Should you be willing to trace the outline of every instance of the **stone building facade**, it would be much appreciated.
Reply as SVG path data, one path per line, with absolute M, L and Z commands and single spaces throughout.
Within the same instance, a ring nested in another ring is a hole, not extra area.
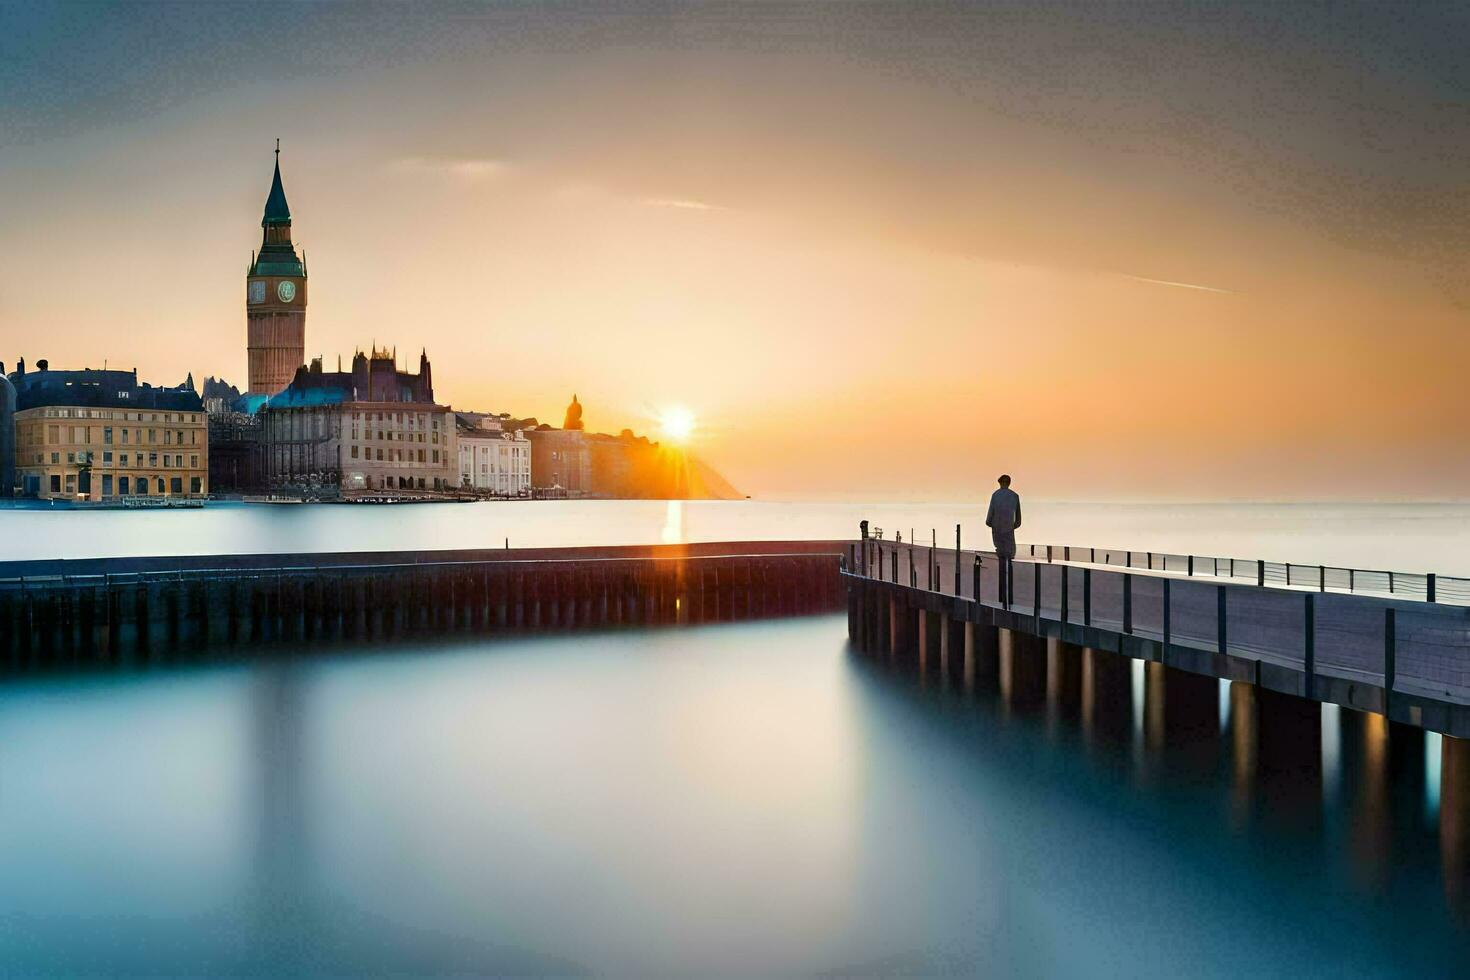
M 53 371 L 43 359 L 28 373 L 23 360 L 9 377 L 16 390 L 15 434 L 17 478 L 22 494 L 43 498 L 99 501 L 138 496 L 201 497 L 209 494 L 208 429 L 202 402 L 191 381 L 171 389 L 138 383 L 136 371 L 89 370 Z
M 418 375 L 397 370 L 394 354 L 374 350 L 371 355 L 356 353 L 350 371 L 325 372 L 320 359 L 300 368 L 290 385 L 262 407 L 262 437 L 267 485 L 270 490 L 330 496 L 348 496 L 385 491 L 452 491 L 460 484 L 454 415 L 446 406 L 434 403 L 430 365 L 426 355 L 421 355 Z
M 494 416 L 460 417 L 457 423 L 457 437 L 460 483 L 461 488 L 502 497 L 526 497 L 531 493 L 532 454 L 531 442 L 522 431 L 506 431 Z

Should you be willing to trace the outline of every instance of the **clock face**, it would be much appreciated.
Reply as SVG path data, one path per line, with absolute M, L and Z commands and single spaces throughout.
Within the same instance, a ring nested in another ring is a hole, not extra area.
M 248 283 L 248 302 L 252 304 L 261 303 L 265 301 L 266 295 L 266 283 L 262 280 L 255 280 Z
M 284 303 L 289 303 L 294 299 L 296 292 L 296 287 L 294 283 L 288 280 L 283 280 L 278 283 L 277 290 L 277 295 L 280 301 Z

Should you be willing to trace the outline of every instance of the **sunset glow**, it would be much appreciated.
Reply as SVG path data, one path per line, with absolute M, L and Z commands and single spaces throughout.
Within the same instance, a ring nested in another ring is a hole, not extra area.
M 447 28 L 391 6 L 322 7 L 286 32 L 248 6 L 141 6 L 101 28 L 83 7 L 53 6 L 37 31 L 74 40 L 12 70 L 0 127 L 4 360 L 139 367 L 156 379 L 245 378 L 240 273 L 258 243 L 261 200 L 276 137 L 313 289 L 306 355 L 348 353 L 375 338 L 434 357 L 436 391 L 452 406 L 560 421 L 569 391 L 581 392 L 591 430 L 620 432 L 693 380 L 700 390 L 700 454 L 745 493 L 970 494 L 1002 468 L 1024 475 L 1029 493 L 1071 498 L 1459 498 L 1470 485 L 1460 379 L 1470 354 L 1467 212 L 1461 28 L 1428 8 L 1411 20 L 1368 5 L 1350 18 L 1306 5 L 1092 5 L 1077 19 L 1028 3 L 1001 14 L 984 5 L 739 5 L 738 29 L 714 7 L 480 5 Z M 11 36 L 27 37 L 28 6 L 10 9 Z M 876 446 L 898 449 L 903 466 L 875 465 Z
M 690 439 L 696 427 L 696 418 L 690 410 L 681 406 L 673 406 L 663 411 L 659 420 L 659 429 L 661 434 L 670 441 L 676 443 L 685 443 Z

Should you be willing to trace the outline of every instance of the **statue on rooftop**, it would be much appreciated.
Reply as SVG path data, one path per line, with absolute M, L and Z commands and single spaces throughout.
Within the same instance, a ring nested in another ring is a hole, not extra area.
M 584 425 L 582 418 L 583 409 L 575 394 L 567 409 L 562 429 L 568 430 L 584 430 Z

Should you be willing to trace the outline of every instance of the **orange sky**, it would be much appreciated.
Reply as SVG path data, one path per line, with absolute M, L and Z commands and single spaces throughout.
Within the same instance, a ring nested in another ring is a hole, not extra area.
M 244 376 L 244 275 L 269 181 L 273 138 L 282 138 L 282 173 L 311 278 L 307 355 L 345 356 L 374 342 L 433 358 L 437 395 L 456 407 L 559 419 L 575 390 L 594 429 L 649 428 L 664 405 L 687 405 L 701 420 L 695 448 L 745 492 L 944 497 L 980 492 L 1004 468 L 1031 494 L 1070 499 L 1464 498 L 1470 472 L 1462 380 L 1467 358 L 1465 117 L 1443 93 L 1459 76 L 1435 74 L 1437 24 L 1403 26 L 1404 38 L 1359 23 L 1336 42 L 1308 23 L 1149 21 L 1144 12 L 1024 5 L 981 12 L 828 5 L 779 12 L 741 6 L 540 15 L 522 9 L 404 21 L 402 10 L 310 9 L 261 66 L 255 58 L 274 35 L 179 16 L 115 22 L 2 24 L 30 42 L 1 90 L 0 239 L 0 360 L 135 367 L 152 381 Z M 114 77 L 100 67 L 143 50 L 143 66 Z

